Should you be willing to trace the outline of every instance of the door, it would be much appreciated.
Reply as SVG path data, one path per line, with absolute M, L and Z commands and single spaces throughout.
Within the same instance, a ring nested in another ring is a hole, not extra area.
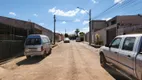
M 37 37 L 38 38 L 28 38 L 25 43 L 25 46 L 26 52 L 33 52 L 40 51 L 39 47 L 40 49 L 41 47 L 41 43 L 42 45 L 41 40 L 41 39 Z
M 137 54 L 136 57 L 136 74 L 139 80 L 142 80 L 142 37 L 140 37 L 140 40 L 138 44 L 140 44 L 138 48 Z
M 119 64 L 120 68 L 124 70 L 126 72 L 132 75 L 134 75 L 134 61 L 135 57 L 134 59 L 135 52 L 134 51 L 134 47 L 136 40 L 136 38 L 134 37 L 126 37 L 124 40 L 122 47 L 122 48 L 119 53 Z
M 107 44 L 111 42 L 116 36 L 116 28 L 111 28 L 113 29 L 108 29 L 107 32 Z
M 48 42 L 46 38 L 47 37 L 42 37 L 43 43 L 44 44 L 42 44 L 44 48 L 46 50 L 46 54 L 48 51 Z
M 110 45 L 108 56 L 110 61 L 114 64 L 117 65 L 118 61 L 117 62 L 118 58 L 119 46 L 120 46 L 121 38 L 115 38 Z

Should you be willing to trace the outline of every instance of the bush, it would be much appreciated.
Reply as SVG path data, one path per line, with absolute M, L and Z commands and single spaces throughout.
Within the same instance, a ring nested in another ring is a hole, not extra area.
M 103 41 L 96 41 L 95 44 L 98 45 L 103 45 Z

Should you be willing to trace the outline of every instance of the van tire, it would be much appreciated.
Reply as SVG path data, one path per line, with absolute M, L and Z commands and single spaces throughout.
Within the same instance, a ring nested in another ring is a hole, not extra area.
M 50 55 L 52 51 L 52 49 L 50 49 L 48 53 Z
M 27 59 L 31 58 L 31 56 L 26 56 Z
M 46 50 L 42 56 L 42 58 L 45 58 L 47 55 Z
M 100 54 L 100 63 L 102 67 L 106 67 L 106 64 L 107 62 L 105 58 L 104 54 Z

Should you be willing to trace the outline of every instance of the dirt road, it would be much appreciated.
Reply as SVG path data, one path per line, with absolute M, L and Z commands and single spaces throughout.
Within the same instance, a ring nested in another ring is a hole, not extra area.
M 0 80 L 115 80 L 107 71 L 100 66 L 99 60 L 98 49 L 93 48 L 89 46 L 86 44 L 81 43 L 77 43 L 72 41 L 71 43 L 61 43 L 56 47 L 52 50 L 52 54 L 43 59 L 39 57 L 34 57 L 30 59 L 26 59 L 26 57 L 20 57 L 10 61 L 11 62 L 5 63 L 7 64 L 0 65 Z

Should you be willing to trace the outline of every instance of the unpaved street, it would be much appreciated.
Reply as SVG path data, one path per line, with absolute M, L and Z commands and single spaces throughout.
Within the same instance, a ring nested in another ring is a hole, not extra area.
M 59 43 L 59 45 L 52 50 L 52 54 L 43 59 L 39 57 L 34 57 L 30 59 L 26 59 L 26 57 L 20 57 L 12 60 L 6 63 L 7 64 L 0 65 L 0 80 L 115 80 L 107 71 L 100 66 L 99 60 L 98 49 L 93 48 L 83 43 L 77 43 L 73 41 L 70 43 Z

